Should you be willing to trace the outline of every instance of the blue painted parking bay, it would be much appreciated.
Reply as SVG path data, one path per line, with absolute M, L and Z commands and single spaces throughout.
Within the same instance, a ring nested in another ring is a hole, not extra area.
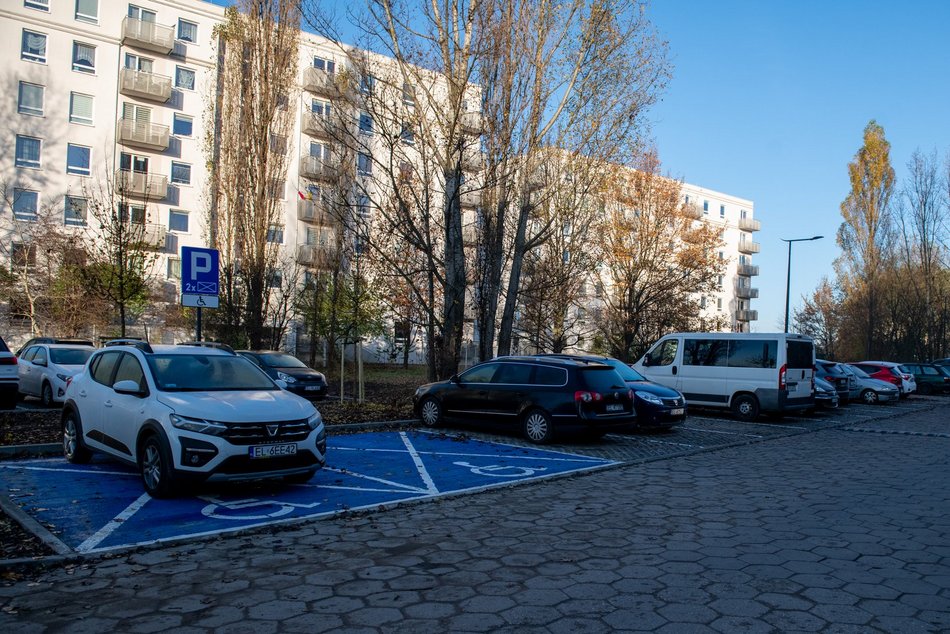
M 397 502 L 486 489 L 514 482 L 600 468 L 613 462 L 591 457 L 423 432 L 382 432 L 329 437 L 328 464 L 306 485 L 291 485 L 279 482 L 201 486 L 195 496 L 166 500 L 153 499 L 144 493 L 138 472 L 117 462 L 96 457 L 89 465 L 71 465 L 61 458 L 0 462 L 0 490 L 77 553 L 94 552 L 188 537 L 215 534 L 291 520 L 329 516 L 348 510 L 366 509 Z

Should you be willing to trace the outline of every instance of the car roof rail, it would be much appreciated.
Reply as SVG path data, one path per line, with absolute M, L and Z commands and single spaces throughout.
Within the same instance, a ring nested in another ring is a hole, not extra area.
M 233 348 L 229 345 L 221 342 L 203 341 L 184 341 L 186 342 L 181 342 L 177 345 L 203 347 L 218 349 L 232 354 L 236 354 Z
M 153 350 L 149 343 L 140 339 L 120 338 L 108 340 L 104 343 L 104 347 L 119 346 L 128 346 L 136 348 L 147 354 L 152 354 Z

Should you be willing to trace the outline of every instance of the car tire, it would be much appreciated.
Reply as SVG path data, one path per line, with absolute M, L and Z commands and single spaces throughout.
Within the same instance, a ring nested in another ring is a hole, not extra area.
M 294 474 L 286 476 L 283 478 L 285 482 L 292 484 L 304 484 L 309 482 L 314 477 L 318 470 L 314 469 L 303 473 Z
M 750 422 L 754 421 L 758 418 L 760 411 L 760 406 L 756 397 L 752 394 L 744 393 L 735 396 L 732 401 L 731 410 L 734 416 L 738 419 L 745 422 Z
M 46 381 L 44 381 L 41 387 L 40 399 L 42 406 L 49 408 L 54 406 L 53 393 L 51 385 Z
M 866 389 L 861 392 L 861 399 L 863 403 L 868 404 L 876 404 L 878 401 L 878 396 L 876 392 L 870 389 Z
M 538 409 L 532 409 L 524 416 L 523 423 L 523 433 L 526 439 L 531 442 L 537 444 L 548 444 L 553 441 L 554 431 L 552 425 L 551 418 L 545 411 Z
M 931 385 L 925 383 L 918 386 L 918 390 L 921 395 L 930 395 L 933 393 L 933 389 Z
M 173 497 L 177 492 L 177 484 L 173 468 L 170 451 L 165 441 L 156 434 L 152 433 L 143 440 L 139 453 L 139 468 L 145 490 L 153 498 L 164 498 Z
M 420 418 L 423 424 L 427 427 L 436 427 L 440 425 L 442 421 L 442 409 L 440 403 L 433 398 L 425 398 L 421 403 L 419 407 Z
M 84 445 L 82 439 L 81 423 L 77 412 L 70 408 L 64 415 L 62 419 L 62 427 L 63 449 L 64 456 L 67 461 L 73 464 L 83 464 L 88 463 L 91 458 L 92 454 Z

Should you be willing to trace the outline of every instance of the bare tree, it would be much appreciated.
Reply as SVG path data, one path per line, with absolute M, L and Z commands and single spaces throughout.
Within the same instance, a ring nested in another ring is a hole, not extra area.
M 244 0 L 226 10 L 226 21 L 216 28 L 219 67 L 214 99 L 208 99 L 219 124 L 217 134 L 210 134 L 205 145 L 210 164 L 213 192 L 209 220 L 209 243 L 220 252 L 222 272 L 222 308 L 214 313 L 212 325 L 224 340 L 260 347 L 264 341 L 266 324 L 274 315 L 272 302 L 281 300 L 272 293 L 274 275 L 280 267 L 280 239 L 283 232 L 283 214 L 289 153 L 288 141 L 295 117 L 296 90 L 300 20 L 298 4 L 292 0 L 269 0 L 262 2 Z
M 834 360 L 841 358 L 838 349 L 838 344 L 841 333 L 839 310 L 841 299 L 827 278 L 823 278 L 814 292 L 810 297 L 803 297 L 802 307 L 795 309 L 793 317 L 795 326 L 795 331 L 812 337 L 815 341 L 817 355 L 823 358 Z

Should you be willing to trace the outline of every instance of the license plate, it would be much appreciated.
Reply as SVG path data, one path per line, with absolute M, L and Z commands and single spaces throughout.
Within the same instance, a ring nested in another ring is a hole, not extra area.
M 606 412 L 613 412 L 624 411 L 624 408 L 622 404 L 606 404 Z
M 305 389 L 307 391 L 317 391 L 321 389 L 321 386 L 306 386 Z
M 294 455 L 297 453 L 297 443 L 291 443 L 289 444 L 268 445 L 254 446 L 249 447 L 249 456 L 251 459 L 270 458 Z
M 683 415 L 685 412 L 684 408 L 678 408 L 674 409 L 670 409 L 670 415 L 674 416 Z

